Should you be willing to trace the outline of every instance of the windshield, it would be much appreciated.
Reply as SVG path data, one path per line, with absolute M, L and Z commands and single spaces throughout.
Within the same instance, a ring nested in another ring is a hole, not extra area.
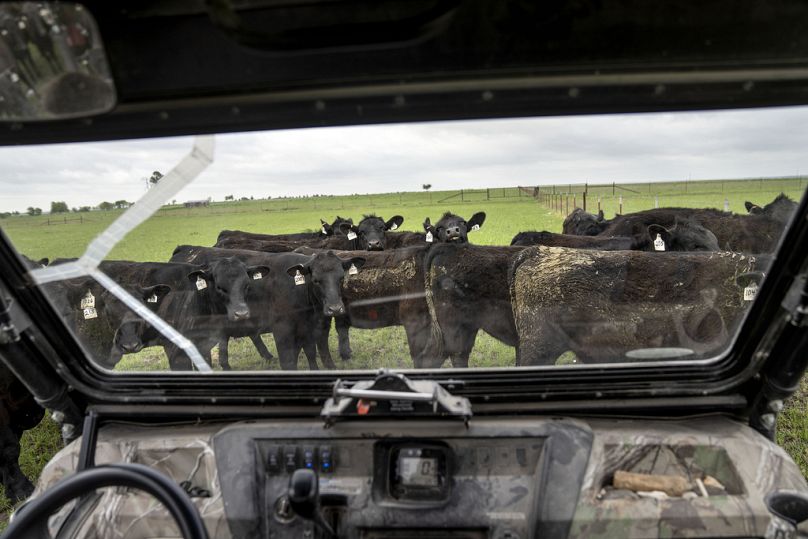
M 33 275 L 94 364 L 114 372 L 157 371 L 460 368 L 568 367 L 582 364 L 708 361 L 721 355 L 733 341 L 804 191 L 806 108 L 737 111 L 523 119 L 311 129 L 0 149 L 6 167 L 0 200 L 0 226 L 27 260 Z

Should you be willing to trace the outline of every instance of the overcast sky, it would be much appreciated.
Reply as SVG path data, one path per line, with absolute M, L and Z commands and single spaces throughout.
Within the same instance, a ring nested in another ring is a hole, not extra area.
M 434 190 L 579 182 L 646 181 L 773 176 L 808 174 L 808 107 L 740 111 L 547 118 L 296 130 L 217 136 L 215 162 L 176 198 L 180 200 L 211 198 L 219 201 L 226 195 L 264 197 L 303 194 L 346 194 L 420 190 L 423 183 L 431 183 Z M 145 179 L 154 170 L 166 172 L 191 149 L 191 137 L 118 142 L 0 148 L 3 170 L 0 182 L 0 211 L 25 210 L 29 205 L 49 210 L 52 200 L 63 200 L 72 207 L 122 199 L 137 200 L 145 191 Z

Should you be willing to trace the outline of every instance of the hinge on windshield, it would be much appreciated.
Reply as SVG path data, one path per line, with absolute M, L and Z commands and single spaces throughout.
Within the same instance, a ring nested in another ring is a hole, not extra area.
M 795 278 L 791 286 L 782 303 L 782 307 L 789 313 L 789 322 L 793 325 L 799 327 L 804 327 L 808 326 L 808 289 L 805 288 L 808 284 L 808 278 L 804 272 Z
M 328 399 L 322 409 L 321 414 L 328 426 L 338 419 L 364 417 L 401 417 L 444 417 L 461 419 L 467 424 L 472 415 L 471 404 L 467 398 L 452 395 L 437 382 L 429 380 L 411 380 L 403 375 L 382 369 L 373 381 L 361 381 L 351 384 L 342 380 L 337 380 L 334 385 L 332 397 Z

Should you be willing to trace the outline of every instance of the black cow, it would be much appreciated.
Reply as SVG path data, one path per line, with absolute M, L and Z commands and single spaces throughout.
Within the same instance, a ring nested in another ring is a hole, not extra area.
M 603 211 L 600 209 L 596 215 L 587 212 L 580 208 L 575 208 L 565 219 L 562 226 L 562 230 L 564 234 L 585 236 L 597 236 L 608 226 L 609 221 L 605 220 Z
M 596 251 L 539 246 L 528 248 L 517 256 L 509 273 L 509 284 L 518 339 L 517 365 L 553 365 L 561 354 L 571 349 L 581 362 L 621 362 L 635 354 L 639 357 L 657 357 L 665 351 L 643 349 L 682 348 L 693 351 L 689 358 L 708 357 L 722 350 L 735 330 L 749 302 L 744 299 L 744 288 L 758 282 L 768 264 L 768 258 L 731 253 L 648 253 L 632 251 Z
M 404 220 L 403 216 L 397 215 L 386 221 L 373 214 L 365 215 L 358 225 L 349 225 L 345 224 L 341 225 L 349 240 L 357 240 L 353 250 L 365 250 L 376 251 L 385 249 L 387 243 L 386 232 L 395 230 L 401 226 Z
M 436 224 L 431 224 L 428 217 L 423 224 L 426 234 L 425 241 L 429 242 L 448 243 L 454 242 L 459 243 L 468 243 L 468 232 L 479 230 L 482 226 L 487 215 L 483 212 L 479 212 L 474 214 L 469 221 L 465 221 L 462 217 L 447 211 Z
M 311 232 L 280 234 L 270 234 L 254 233 L 236 230 L 223 230 L 218 234 L 217 242 L 228 241 L 253 240 L 272 242 L 276 241 L 283 242 L 318 241 L 330 236 L 337 235 L 342 235 L 346 234 L 343 222 L 349 227 L 354 223 L 350 217 L 348 219 L 337 216 L 334 222 L 330 224 L 321 219 L 321 228 L 319 232 Z
M 426 274 L 425 287 L 433 328 L 433 336 L 440 351 L 434 355 L 440 362 L 444 358 L 450 358 L 454 367 L 467 367 L 469 356 L 475 342 L 477 333 L 480 329 L 509 346 L 517 346 L 517 336 L 510 301 L 508 285 L 508 269 L 514 256 L 522 251 L 523 247 L 480 246 L 450 243 L 436 245 L 430 249 L 425 261 Z
M 782 192 L 772 202 L 761 208 L 761 207 L 749 201 L 745 201 L 745 206 L 749 214 L 762 215 L 767 216 L 786 225 L 797 208 L 798 204 Z
M 295 253 L 281 253 L 273 254 L 251 251 L 188 246 L 179 246 L 174 252 L 172 259 L 211 263 L 222 257 L 233 256 L 254 267 L 258 266 L 266 268 L 266 286 L 249 297 L 252 312 L 260 310 L 254 321 L 229 323 L 224 327 L 224 335 L 220 347 L 220 364 L 223 350 L 226 359 L 228 337 L 250 336 L 260 340 L 260 333 L 273 332 L 282 368 L 296 369 L 299 352 L 302 348 L 312 369 L 317 369 L 315 346 L 319 350 L 324 366 L 330 369 L 336 368 L 330 353 L 327 340 L 331 318 L 345 315 L 345 308 L 339 291 L 347 271 L 357 271 L 363 266 L 363 258 L 355 256 L 343 261 L 330 252 L 324 252 L 313 255 L 303 255 Z M 295 281 L 298 271 L 300 284 Z
M 611 251 L 616 250 L 631 250 L 636 243 L 633 238 L 627 237 L 605 237 L 585 235 L 561 234 L 544 231 L 538 232 L 521 232 L 515 235 L 510 244 L 512 246 L 527 246 L 540 245 L 566 247 L 582 249 L 591 249 Z

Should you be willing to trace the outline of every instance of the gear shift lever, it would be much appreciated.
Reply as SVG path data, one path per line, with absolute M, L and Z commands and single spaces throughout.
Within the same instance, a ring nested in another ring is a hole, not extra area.
M 289 484 L 288 497 L 291 507 L 300 517 L 311 521 L 321 529 L 327 536 L 333 538 L 335 534 L 332 528 L 324 519 L 320 510 L 319 483 L 317 473 L 313 470 L 304 468 L 295 470 L 290 478 Z

